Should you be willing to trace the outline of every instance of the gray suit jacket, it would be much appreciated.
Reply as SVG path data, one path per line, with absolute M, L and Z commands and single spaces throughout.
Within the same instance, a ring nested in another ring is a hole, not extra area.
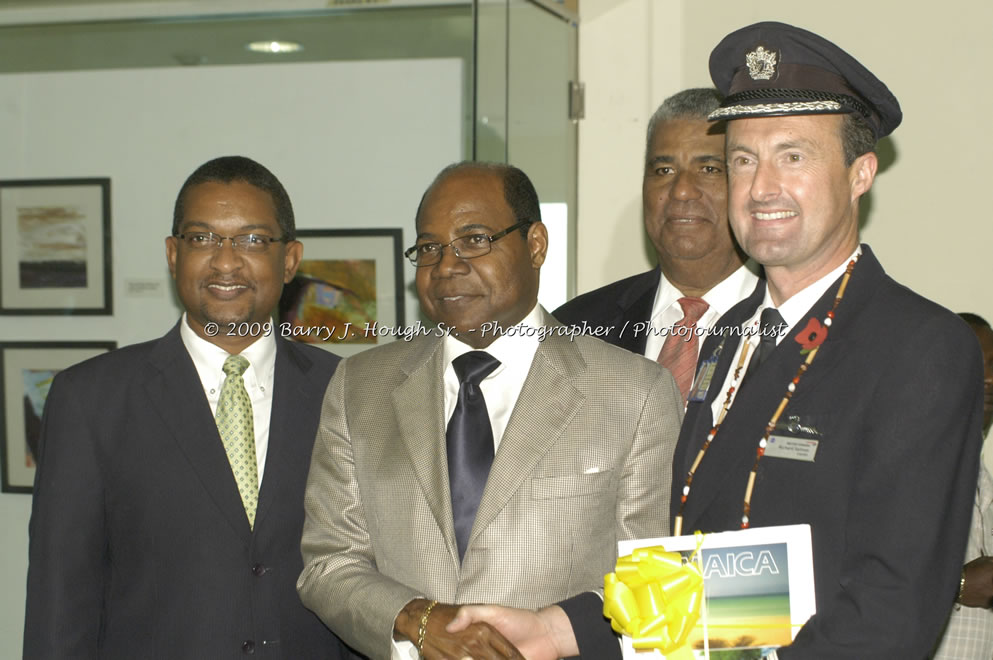
M 297 585 L 303 601 L 348 643 L 373 658 L 389 658 L 394 618 L 408 601 L 422 596 L 450 603 L 488 602 L 533 609 L 601 588 L 604 574 L 613 569 L 618 539 L 667 535 L 671 459 L 681 419 L 682 401 L 670 374 L 653 362 L 590 337 L 552 336 L 541 342 L 493 462 L 463 563 L 458 560 L 448 485 L 443 412 L 443 339 L 423 336 L 362 353 L 341 362 L 325 397 L 305 498 L 306 516 L 302 545 L 305 567 Z

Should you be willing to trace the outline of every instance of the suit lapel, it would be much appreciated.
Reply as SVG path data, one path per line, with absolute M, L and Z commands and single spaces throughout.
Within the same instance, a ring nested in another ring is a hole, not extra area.
M 684 530 L 693 529 L 692 524 L 726 488 L 741 490 L 728 497 L 744 496 L 744 478 L 750 471 L 757 447 L 767 424 L 785 395 L 789 384 L 806 358 L 796 338 L 806 327 L 812 317 L 821 322 L 833 305 L 838 286 L 834 282 L 791 330 L 751 379 L 748 387 L 739 392 L 703 462 L 694 479 L 692 493 L 686 505 Z M 861 304 L 859 299 L 870 294 L 872 280 L 881 269 L 867 247 L 863 245 L 863 255 L 855 269 L 844 299 L 838 309 L 837 322 L 833 324 L 810 369 L 799 382 L 795 393 L 780 416 L 781 421 L 811 392 L 816 390 L 816 383 L 834 370 L 835 362 L 830 356 L 843 347 L 846 340 L 843 335 L 846 310 L 856 311 Z M 694 435 L 701 435 L 699 426 Z
M 686 506 L 684 531 L 690 531 L 697 514 L 705 510 L 725 489 L 732 489 L 732 494 L 723 500 L 743 501 L 745 490 L 744 481 L 751 468 L 759 442 L 764 432 L 766 424 L 783 398 L 787 385 L 794 376 L 805 356 L 800 355 L 799 346 L 788 335 L 749 382 L 749 386 L 738 393 L 703 461 L 694 477 L 692 490 Z M 743 510 L 739 507 L 732 515 L 737 517 Z M 708 426 L 701 434 L 706 435 L 712 427 Z
M 149 359 L 157 371 L 145 381 L 144 386 L 149 398 L 150 405 L 159 415 L 170 434 L 197 474 L 205 490 L 234 531 L 247 546 L 251 540 L 251 531 L 231 468 L 194 365 L 182 341 L 178 323 L 156 346 Z
M 575 344 L 566 337 L 551 335 L 540 344 L 495 456 L 470 537 L 470 541 L 489 525 L 531 476 L 536 465 L 557 441 L 579 409 L 584 405 L 585 396 L 572 385 L 572 379 L 586 367 Z M 550 316 L 545 323 L 554 323 Z
M 749 297 L 737 304 L 717 321 L 714 327 L 714 331 L 707 335 L 698 362 L 698 366 L 708 359 L 717 358 L 717 365 L 703 402 L 689 402 L 680 435 L 686 438 L 686 442 L 680 442 L 680 448 L 675 457 L 675 465 L 681 466 L 674 482 L 681 488 L 690 467 L 714 422 L 712 407 L 714 401 L 719 397 L 725 396 L 724 384 L 741 340 L 741 333 L 735 330 L 752 315 L 764 296 L 765 291 L 764 280 L 760 280 Z
M 270 417 L 268 447 L 256 518 L 255 529 L 263 528 L 266 517 L 283 488 L 286 478 L 292 471 L 287 454 L 287 439 L 296 439 L 308 434 L 306 419 L 297 413 L 302 410 L 319 410 L 324 390 L 309 380 L 308 375 L 312 362 L 290 342 L 277 337 L 273 387 L 273 397 Z
M 723 385 L 728 373 L 735 365 L 732 364 L 735 354 L 742 338 L 740 330 L 743 323 L 752 316 L 764 298 L 766 288 L 764 279 L 759 279 L 751 294 L 720 318 L 715 326 L 720 332 L 714 331 L 708 335 L 701 353 L 701 359 L 713 352 L 719 352 L 718 365 L 704 401 L 709 413 L 705 415 L 708 432 L 714 421 L 710 410 L 713 403 L 718 397 L 726 395 Z
M 718 362 L 704 401 L 689 404 L 681 431 L 674 462 L 678 469 L 673 478 L 672 511 L 674 516 L 678 511 L 683 489 L 690 469 L 714 424 L 713 405 L 716 399 L 726 397 L 725 381 L 734 364 L 736 352 L 742 340 L 742 336 L 738 329 L 753 315 L 765 296 L 765 281 L 760 279 L 752 293 L 721 317 L 705 341 L 698 364 L 717 354 Z M 683 533 L 688 533 L 694 529 L 698 512 L 709 504 L 725 484 L 719 481 L 710 484 L 709 479 L 711 475 L 721 476 L 720 471 L 713 470 L 722 441 L 730 446 L 727 417 L 693 478 L 692 493 L 685 506 L 684 514 Z M 738 399 L 727 415 L 738 409 Z
M 647 332 L 635 332 L 634 324 L 645 323 L 650 319 L 657 289 L 660 281 L 661 269 L 657 267 L 639 278 L 638 286 L 630 288 L 624 292 L 617 302 L 619 310 L 618 322 L 615 332 L 624 333 L 616 338 L 616 345 L 632 352 L 643 355 L 647 344 Z
M 432 337 L 425 337 L 412 340 L 410 354 L 401 366 L 408 378 L 393 392 L 392 399 L 400 437 L 425 497 L 452 557 L 458 558 L 452 515 L 445 445 L 445 430 L 443 390 L 444 386 L 444 361 L 443 340 Z

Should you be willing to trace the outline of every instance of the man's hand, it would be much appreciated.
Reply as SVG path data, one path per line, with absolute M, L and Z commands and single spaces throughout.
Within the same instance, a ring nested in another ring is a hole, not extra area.
M 993 602 L 993 557 L 979 557 L 967 563 L 964 568 L 965 584 L 962 590 L 962 597 L 957 601 L 966 607 L 989 608 Z
M 448 630 L 447 625 L 461 609 L 456 606 L 439 603 L 432 609 L 428 618 L 422 653 L 425 660 L 462 660 L 469 657 L 475 660 L 524 660 L 518 650 L 503 635 L 487 623 L 468 622 L 454 630 Z M 395 638 L 408 640 L 417 645 L 421 619 L 429 604 L 426 599 L 415 599 L 406 605 L 397 616 L 394 626 Z
M 559 606 L 550 606 L 537 612 L 493 605 L 467 605 L 459 608 L 455 617 L 445 629 L 454 633 L 465 629 L 473 625 L 488 624 L 497 630 L 506 639 L 511 641 L 528 660 L 555 660 L 576 655 L 579 653 L 574 633 L 567 615 Z

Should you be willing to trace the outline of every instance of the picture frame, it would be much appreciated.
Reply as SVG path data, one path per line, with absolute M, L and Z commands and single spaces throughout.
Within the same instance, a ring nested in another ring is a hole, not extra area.
M 304 253 L 295 278 L 285 286 L 279 304 L 279 331 L 282 337 L 316 345 L 344 357 L 396 339 L 405 322 L 401 228 L 370 228 L 366 229 L 306 229 L 297 231 L 297 239 L 303 243 Z
M 42 411 L 52 379 L 61 370 L 85 360 L 116 348 L 116 341 L 76 341 L 58 342 L 47 341 L 43 342 L 0 342 L 0 433 L 0 458 L 3 493 L 32 493 L 35 469 L 34 455 L 40 430 Z
M 0 315 L 109 315 L 113 314 L 110 190 L 110 178 L 67 178 L 63 179 L 0 180 Z

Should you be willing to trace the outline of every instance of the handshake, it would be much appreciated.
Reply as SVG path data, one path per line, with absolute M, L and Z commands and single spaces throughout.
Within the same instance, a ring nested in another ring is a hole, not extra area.
M 564 610 L 557 605 L 534 611 L 494 605 L 474 605 L 456 606 L 416 598 L 406 605 L 397 617 L 394 629 L 396 639 L 407 639 L 416 645 L 422 657 L 428 660 L 462 660 L 467 657 L 476 660 L 552 660 L 578 655 L 578 648 L 570 621 Z

